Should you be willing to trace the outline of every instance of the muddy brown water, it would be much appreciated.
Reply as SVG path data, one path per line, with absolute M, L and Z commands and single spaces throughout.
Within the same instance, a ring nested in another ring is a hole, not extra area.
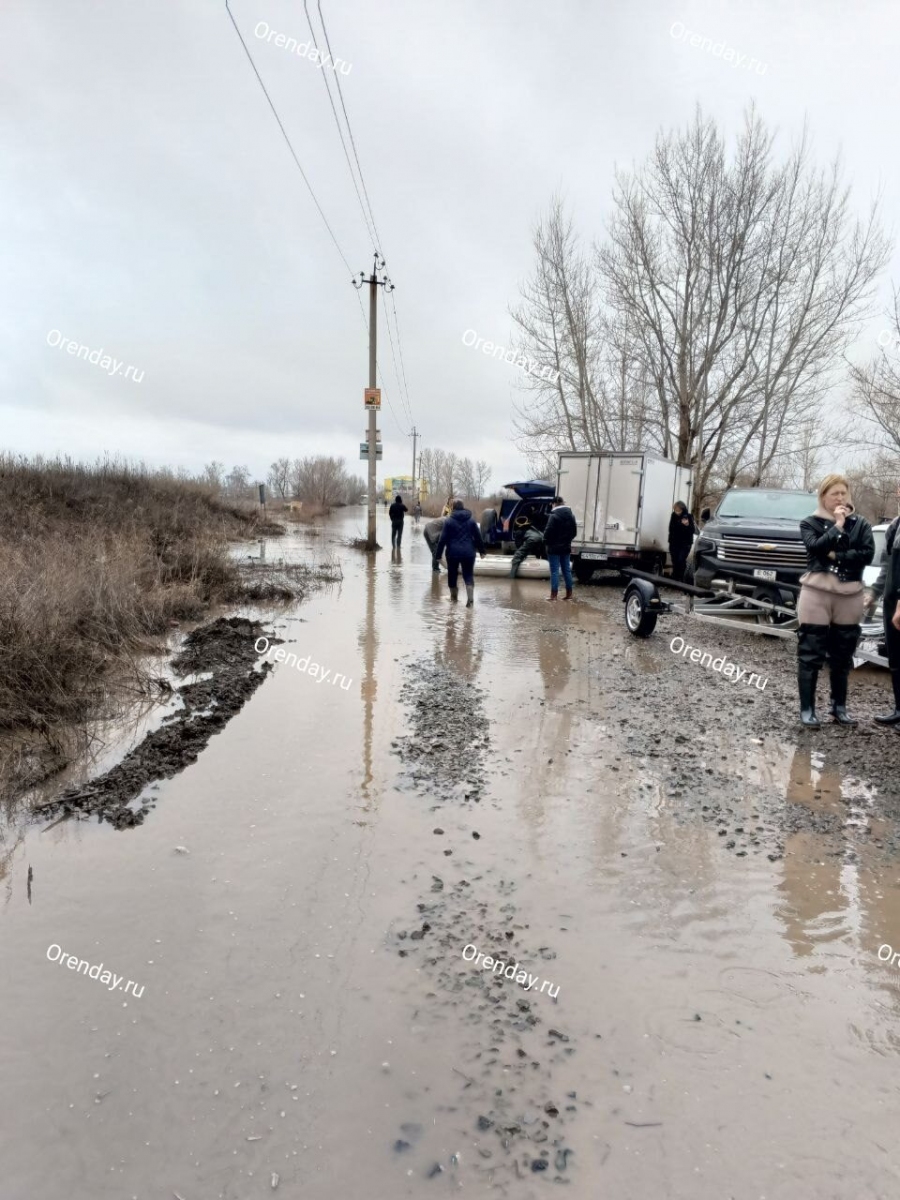
M 158 803 L 141 828 L 122 831 L 79 820 L 7 829 L 2 913 L 0 1179 L 1 1200 L 299 1197 L 376 1200 L 444 1194 L 741 1200 L 887 1200 L 900 1194 L 896 1133 L 900 1098 L 900 967 L 878 961 L 882 943 L 900 950 L 900 863 L 872 840 L 897 831 L 874 806 L 884 787 L 879 762 L 888 733 L 873 735 L 852 771 L 835 764 L 822 732 L 819 744 L 766 725 L 771 689 L 746 697 L 669 651 L 669 635 L 697 629 L 687 618 L 642 643 L 628 637 L 616 586 L 583 589 L 578 605 L 546 604 L 546 582 L 478 579 L 474 611 L 448 605 L 444 575 L 434 580 L 423 539 L 408 527 L 400 561 L 340 550 L 345 581 L 273 620 L 285 648 L 353 681 L 348 691 L 282 663 L 190 768 L 154 789 Z M 495 1084 L 516 1078 L 504 1045 L 474 1028 L 481 991 L 464 983 L 466 944 L 488 953 L 506 920 L 558 997 L 528 994 L 538 1025 L 519 1035 L 541 1062 L 523 1088 L 546 1092 L 565 1119 L 566 1169 L 529 1172 L 479 1120 Z M 432 661 L 477 684 L 490 736 L 481 801 L 457 802 L 414 786 L 393 742 L 409 731 L 413 665 Z M 653 730 L 684 729 L 683 751 L 738 811 L 758 811 L 761 843 L 740 858 L 672 785 L 679 746 Z M 413 929 L 438 875 L 448 892 L 464 878 L 479 895 L 420 955 L 399 956 L 399 934 Z M 268 545 L 268 556 L 298 556 L 361 528 L 360 513 L 345 513 L 313 544 L 300 532 Z M 51 945 L 144 987 L 135 999 L 46 957 Z M 757 655 L 774 671 L 791 650 L 768 640 Z M 692 644 L 736 646 L 727 632 L 705 630 Z M 811 819 L 776 828 L 778 812 L 804 810 Z

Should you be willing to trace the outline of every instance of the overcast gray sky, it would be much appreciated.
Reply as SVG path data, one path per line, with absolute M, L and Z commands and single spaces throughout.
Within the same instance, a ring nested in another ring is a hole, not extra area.
M 263 477 L 274 458 L 322 452 L 342 455 L 359 474 L 368 334 L 349 274 L 316 210 L 220 0 L 4 0 L 0 10 L 3 267 L 0 448 L 89 459 L 104 452 L 197 470 L 214 457 Z M 898 9 L 895 0 L 668 4 L 660 0 L 542 3 L 526 0 L 321 0 L 332 49 L 351 71 L 339 75 L 396 300 L 412 415 L 427 444 L 490 461 L 495 485 L 525 470 L 514 443 L 513 404 L 523 399 L 520 371 L 461 344 L 465 329 L 507 346 L 513 335 L 508 309 L 532 268 L 531 229 L 555 192 L 563 194 L 586 241 L 604 234 L 614 169 L 644 159 L 659 127 L 685 124 L 698 101 L 733 135 L 751 98 L 787 148 L 808 116 L 819 163 L 841 150 L 859 213 L 880 191 L 889 230 L 900 201 L 900 159 L 896 147 Z M 351 270 L 369 269 L 372 251 L 319 68 L 266 37 L 262 25 L 305 44 L 310 38 L 302 0 L 232 0 L 231 9 Z M 379 359 L 388 398 L 379 421 L 385 446 L 379 476 L 410 472 L 411 442 L 380 305 Z M 765 75 L 732 65 L 672 36 L 674 22 L 767 65 Z M 53 331 L 145 373 L 139 384 L 47 344 Z M 885 322 L 876 319 L 856 349 L 865 353 Z M 882 291 L 900 277 L 896 252 Z M 316 3 L 308 4 L 320 40 Z

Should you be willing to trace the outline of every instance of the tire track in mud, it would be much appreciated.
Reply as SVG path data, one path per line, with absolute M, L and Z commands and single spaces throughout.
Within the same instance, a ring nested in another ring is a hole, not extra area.
M 64 815 L 76 813 L 95 814 L 119 829 L 140 825 L 155 802 L 144 799 L 138 809 L 131 806 L 151 782 L 173 777 L 196 760 L 213 735 L 222 731 L 274 668 L 268 661 L 257 671 L 256 641 L 265 633 L 260 623 L 239 617 L 222 617 L 189 633 L 171 666 L 177 676 L 207 674 L 211 677 L 188 683 L 175 691 L 184 706 L 148 735 L 114 767 L 86 784 L 70 787 L 54 800 L 34 811 L 42 819 L 60 812 Z M 272 644 L 282 641 L 269 633 Z
M 450 1106 L 434 1105 L 434 1118 L 447 1127 L 446 1140 L 456 1137 L 474 1151 L 463 1164 L 455 1153 L 444 1163 L 418 1156 L 415 1145 L 424 1127 L 415 1121 L 400 1124 L 394 1152 L 418 1160 L 418 1173 L 430 1178 L 450 1171 L 462 1186 L 466 1178 L 498 1187 L 524 1180 L 572 1183 L 575 1152 L 566 1139 L 566 1123 L 584 1102 L 566 1081 L 567 1065 L 577 1051 L 576 1038 L 567 1033 L 556 1003 L 544 995 L 536 1003 L 521 986 L 462 959 L 462 949 L 472 943 L 485 953 L 537 975 L 537 965 L 556 957 L 551 947 L 529 945 L 528 925 L 517 919 L 516 884 L 493 867 L 477 873 L 448 856 L 432 875 L 431 888 L 386 942 L 407 968 L 414 967 L 427 981 L 426 999 L 432 1019 L 461 1014 L 464 1033 L 453 1070 L 459 1091 Z M 411 708 L 410 733 L 391 744 L 403 763 L 404 785 L 443 805 L 479 804 L 486 791 L 485 757 L 491 742 L 483 690 L 423 658 L 409 665 L 404 695 Z

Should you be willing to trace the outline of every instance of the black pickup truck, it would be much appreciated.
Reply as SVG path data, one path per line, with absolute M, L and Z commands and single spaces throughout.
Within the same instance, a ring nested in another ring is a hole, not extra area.
M 702 529 L 692 548 L 687 575 L 699 587 L 708 588 L 714 580 L 732 581 L 737 590 L 772 595 L 780 581 L 796 584 L 807 568 L 807 558 L 799 527 L 801 520 L 813 513 L 818 505 L 816 495 L 810 492 L 752 488 L 735 488 L 726 492 L 713 515 L 708 508 L 701 512 Z M 793 593 L 781 593 L 784 600 L 793 603 Z

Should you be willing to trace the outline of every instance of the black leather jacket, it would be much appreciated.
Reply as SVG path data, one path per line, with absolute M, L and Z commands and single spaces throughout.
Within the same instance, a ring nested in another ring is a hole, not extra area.
M 800 530 L 807 552 L 809 573 L 832 572 L 843 582 L 856 582 L 862 580 L 864 568 L 872 562 L 875 554 L 874 539 L 870 525 L 864 518 L 854 515 L 846 517 L 844 529 L 839 530 L 835 522 L 813 515 L 801 521 Z M 829 558 L 829 552 L 834 552 L 835 558 Z

